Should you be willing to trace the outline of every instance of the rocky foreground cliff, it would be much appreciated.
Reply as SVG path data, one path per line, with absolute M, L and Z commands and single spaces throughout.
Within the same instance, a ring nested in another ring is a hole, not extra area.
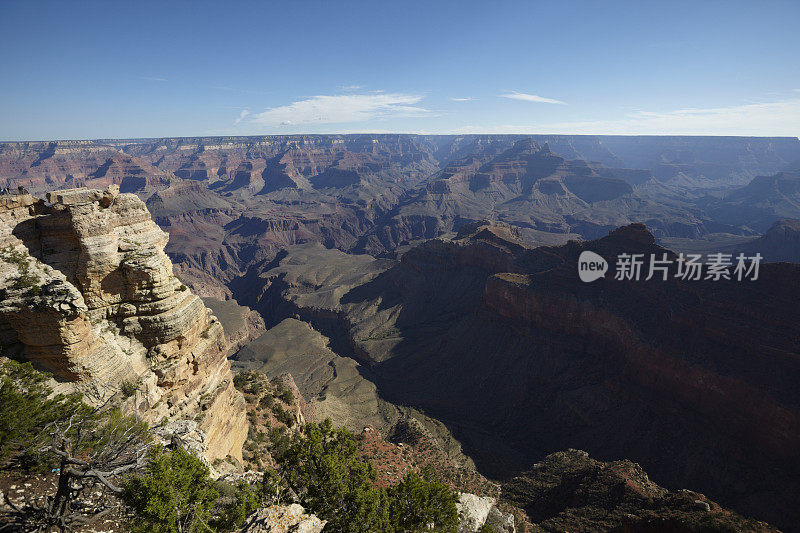
M 48 193 L 46 202 L 27 194 L 0 195 L 0 345 L 3 355 L 30 360 L 37 367 L 53 374 L 58 390 L 77 390 L 95 404 L 114 399 L 130 412 L 136 412 L 151 424 L 190 419 L 202 430 L 204 454 L 210 461 L 228 456 L 239 458 L 248 427 L 243 396 L 234 389 L 223 329 L 216 317 L 173 273 L 172 264 L 163 251 L 169 237 L 152 220 L 143 202 L 134 194 L 123 194 L 113 185 L 104 190 L 74 189 Z

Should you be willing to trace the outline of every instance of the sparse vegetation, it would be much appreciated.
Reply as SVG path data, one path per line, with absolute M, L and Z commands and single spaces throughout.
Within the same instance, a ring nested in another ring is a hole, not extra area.
M 396 327 L 392 327 L 380 332 L 378 332 L 359 339 L 358 340 L 363 342 L 364 341 L 382 340 L 401 336 L 401 331 Z
M 24 502 L 11 503 L 6 497 L 6 502 L 12 509 L 12 528 L 24 530 L 69 530 L 92 516 L 108 512 L 109 500 L 100 498 L 91 505 L 75 504 L 85 489 L 90 493 L 105 490 L 115 494 L 123 490 L 116 484 L 118 477 L 144 464 L 145 453 L 150 444 L 146 424 L 133 416 L 125 416 L 117 410 L 104 407 L 94 408 L 84 404 L 79 395 L 53 395 L 47 383 L 47 376 L 34 370 L 30 365 L 11 361 L 0 366 L 0 466 L 12 469 L 18 475 L 32 475 L 48 472 L 55 473 L 56 481 L 54 492 L 46 495 L 28 494 Z
M 212 517 L 211 510 L 219 495 L 217 488 L 209 475 L 209 470 L 202 461 L 180 448 L 168 451 L 158 449 L 151 454 L 149 462 L 144 473 L 130 477 L 125 483 L 121 498 L 135 512 L 135 516 L 128 525 L 131 531 L 139 533 L 156 533 L 164 531 L 191 532 L 208 531 Z
M 267 392 L 262 395 L 259 401 L 260 406 L 265 409 L 269 409 L 273 406 L 275 401 L 274 397 L 271 393 Z
M 217 483 L 221 496 L 217 502 L 215 512 L 216 517 L 212 521 L 211 525 L 221 532 L 226 531 L 234 531 L 243 525 L 247 516 L 262 504 L 262 492 L 261 487 L 253 488 L 248 482 L 240 481 L 235 487 L 226 483 Z
M 280 404 L 275 404 L 272 408 L 273 413 L 278 421 L 285 425 L 289 427 L 293 426 L 295 421 L 293 416 Z
M 376 473 L 373 467 L 359 455 L 356 437 L 345 428 L 336 428 L 329 419 L 319 424 L 306 424 L 290 437 L 280 433 L 271 447 L 279 468 L 265 475 L 262 487 L 265 497 L 276 503 L 290 490 L 296 494 L 307 509 L 328 521 L 326 532 L 391 532 L 420 531 L 455 532 L 458 522 L 455 494 L 439 481 L 415 474 L 410 474 L 398 484 L 386 489 L 375 486 Z
M 281 433 L 297 426 L 296 399 L 289 389 L 279 379 L 269 380 L 264 374 L 254 371 L 244 371 L 234 375 L 234 386 L 243 392 L 248 405 L 247 416 L 250 425 L 243 455 L 246 465 L 254 469 L 263 469 L 274 465 L 271 453 L 273 444 Z
M 31 258 L 26 254 L 9 246 L 2 250 L 0 256 L 3 260 L 17 267 L 18 273 L 12 282 L 11 287 L 18 290 L 27 290 L 36 295 L 41 294 L 41 288 L 38 283 L 38 278 L 31 273 L 30 266 Z
M 261 504 L 261 489 L 242 481 L 235 485 L 224 482 L 215 482 L 210 477 L 208 468 L 200 459 L 179 448 L 168 450 L 157 448 L 151 453 L 148 464 L 142 473 L 130 476 L 125 483 L 121 498 L 135 514 L 128 524 L 129 530 L 136 533 L 177 532 L 185 533 L 196 532 L 224 532 L 236 530 L 243 524 L 246 516 Z M 214 465 L 221 465 L 225 461 L 219 460 Z
M 459 521 L 455 495 L 442 483 L 436 480 L 430 470 L 425 470 L 421 476 L 414 472 L 408 473 L 403 480 L 388 489 L 389 507 L 391 523 L 395 531 L 400 532 L 425 530 L 429 531 L 444 532 L 456 531 Z
M 285 404 L 292 404 L 295 400 L 295 395 L 281 382 L 277 382 L 277 392 L 276 396 Z
M 128 398 L 135 394 L 137 388 L 136 384 L 126 380 L 122 382 L 120 390 L 123 397 Z
M 257 380 L 255 380 L 248 383 L 243 389 L 245 393 L 254 395 L 258 395 L 263 391 L 264 387 L 263 383 Z
M 236 389 L 243 391 L 245 385 L 249 382 L 251 378 L 251 374 L 248 370 L 244 372 L 241 372 L 234 375 L 233 380 L 233 384 Z
M 97 410 L 84 405 L 79 396 L 52 396 L 44 375 L 27 365 L 11 362 L 0 367 L 0 463 L 43 472 L 58 468 L 56 476 L 65 479 L 48 501 L 57 505 L 32 502 L 17 509 L 16 522 L 21 528 L 56 527 L 66 530 L 78 522 L 86 507 L 73 505 L 82 486 L 99 483 L 120 499 L 105 497 L 96 509 L 123 504 L 134 514 L 126 527 L 134 533 L 171 532 L 225 532 L 240 528 L 249 513 L 260 506 L 291 501 L 298 497 L 307 510 L 328 521 L 326 532 L 355 532 L 456 531 L 455 494 L 429 473 L 409 473 L 400 482 L 387 488 L 377 487 L 375 469 L 361 456 L 356 437 L 344 428 L 334 428 L 330 420 L 289 430 L 296 421 L 284 402 L 296 400 L 287 387 L 265 381 L 265 377 L 254 373 L 238 375 L 238 385 L 253 391 L 250 402 L 257 407 L 269 404 L 280 424 L 269 428 L 252 426 L 245 446 L 254 457 L 269 452 L 278 468 L 270 468 L 256 486 L 243 482 L 233 485 L 212 480 L 204 462 L 183 449 L 152 448 L 144 423 L 113 410 Z M 134 394 L 137 385 L 126 381 L 120 385 L 123 396 Z M 257 409 L 251 409 L 247 416 L 257 418 Z M 34 416 L 21 416 L 30 410 Z

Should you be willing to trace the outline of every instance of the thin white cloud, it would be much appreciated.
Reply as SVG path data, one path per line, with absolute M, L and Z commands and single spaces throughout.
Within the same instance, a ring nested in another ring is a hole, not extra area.
M 169 81 L 165 78 L 161 77 L 155 77 L 139 76 L 139 78 L 144 80 L 161 82 L 165 82 Z
M 247 109 L 242 109 L 239 116 L 238 116 L 234 122 L 234 126 L 238 125 L 242 120 L 250 114 L 250 111 Z
M 343 91 L 355 91 L 363 88 L 362 87 L 361 85 L 342 85 L 338 88 Z
M 629 135 L 705 135 L 728 136 L 783 136 L 800 137 L 800 98 L 780 101 L 713 108 L 689 108 L 665 112 L 638 111 L 626 114 L 622 118 L 605 120 L 522 124 L 499 124 L 487 126 L 470 125 L 440 133 L 465 134 L 575 134 L 600 135 L 610 134 Z
M 551 123 L 538 125 L 537 130 L 546 133 L 627 134 L 696 135 L 773 136 L 798 136 L 800 132 L 800 99 L 789 100 L 711 108 L 688 108 L 665 112 L 655 112 L 643 111 L 627 114 L 624 118 L 611 120 Z
M 454 102 L 464 102 L 473 101 L 477 99 L 473 97 L 451 97 L 450 100 Z
M 246 122 L 250 124 L 269 127 L 286 126 L 299 126 L 311 124 L 331 124 L 365 122 L 370 120 L 401 117 L 418 117 L 428 115 L 430 111 L 415 105 L 422 100 L 423 96 L 399 93 L 372 93 L 368 94 L 324 95 L 315 96 L 286 105 L 267 109 L 260 113 L 250 114 Z
M 557 104 L 566 105 L 566 102 L 554 99 L 544 97 L 536 95 L 512 91 L 499 95 L 499 97 L 513 99 L 522 101 L 538 103 Z

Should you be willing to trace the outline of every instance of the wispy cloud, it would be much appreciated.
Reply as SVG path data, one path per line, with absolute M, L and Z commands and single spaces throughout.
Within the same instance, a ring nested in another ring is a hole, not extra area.
M 234 122 L 234 126 L 238 125 L 242 120 L 250 114 L 250 111 L 247 109 L 242 109 L 239 116 L 238 116 Z
M 477 99 L 473 97 L 451 97 L 450 100 L 456 102 L 464 102 L 473 101 Z
M 780 101 L 709 108 L 688 108 L 665 112 L 640 111 L 628 114 L 623 118 L 614 120 L 569 122 L 542 124 L 539 129 L 544 133 L 556 132 L 573 133 L 606 134 L 732 135 L 739 136 L 800 136 L 800 98 Z
M 500 97 L 524 101 L 529 102 L 539 103 L 556 104 L 566 105 L 566 102 L 554 99 L 548 98 L 532 94 L 516 92 L 517 91 L 512 91 L 499 95 Z
M 456 134 L 482 133 L 581 134 L 598 135 L 609 134 L 632 135 L 695 135 L 750 136 L 800 136 L 800 98 L 779 101 L 708 108 L 687 108 L 664 112 L 640 111 L 625 114 L 622 118 L 592 121 L 573 121 L 525 124 L 507 124 L 484 126 L 472 125 L 449 131 Z
M 297 126 L 312 124 L 332 124 L 361 122 L 392 117 L 418 117 L 428 115 L 430 111 L 415 105 L 422 100 L 423 96 L 400 93 L 371 93 L 367 94 L 327 95 L 314 96 L 285 105 L 266 109 L 264 112 L 249 114 L 246 123 L 268 127 Z
M 362 87 L 361 85 L 357 85 L 353 84 L 355 85 L 343 85 L 339 86 L 339 89 L 343 91 L 356 91 L 363 88 Z
M 169 81 L 165 78 L 161 77 L 155 77 L 139 76 L 139 78 L 144 80 L 151 81 L 161 82 L 165 82 Z

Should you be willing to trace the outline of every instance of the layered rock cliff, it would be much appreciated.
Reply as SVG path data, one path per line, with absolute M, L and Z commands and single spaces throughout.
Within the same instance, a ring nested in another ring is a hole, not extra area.
M 523 229 L 526 242 L 537 244 L 563 243 L 577 235 L 594 239 L 621 225 L 642 221 L 659 237 L 697 239 L 716 232 L 745 236 L 764 231 L 779 217 L 797 217 L 797 198 L 786 196 L 786 184 L 770 187 L 771 179 L 758 180 L 730 198 L 720 199 L 726 188 L 746 184 L 752 177 L 776 173 L 800 158 L 800 142 L 795 138 L 637 137 L 481 135 L 443 136 L 367 134 L 181 138 L 0 143 L 0 187 L 25 187 L 37 193 L 56 188 L 118 184 L 123 192 L 135 192 L 146 200 L 156 222 L 172 236 L 166 249 L 182 279 L 201 296 L 231 297 L 227 284 L 287 246 L 316 240 L 329 248 L 390 256 L 410 241 L 443 236 L 474 220 L 499 219 Z
M 123 192 L 132 192 L 146 189 L 166 187 L 175 176 L 154 166 L 147 161 L 125 153 L 115 148 L 96 141 L 75 140 L 69 141 L 0 143 L 0 179 L 6 178 L 6 185 L 13 187 L 23 186 L 37 193 L 42 193 L 48 190 L 83 186 L 94 187 L 103 187 L 113 184 L 119 185 Z
M 169 237 L 153 222 L 143 202 L 134 194 L 121 194 L 115 185 L 104 190 L 74 189 L 47 194 L 47 203 L 27 194 L 0 196 L 0 340 L 4 354 L 24 358 L 54 375 L 60 389 L 82 391 L 88 400 L 99 403 L 115 395 L 126 410 L 136 412 L 150 423 L 181 419 L 196 419 L 207 440 L 206 457 L 211 460 L 229 455 L 241 458 L 241 447 L 247 433 L 244 400 L 233 386 L 223 329 L 216 317 L 174 276 L 171 262 L 163 251 Z

